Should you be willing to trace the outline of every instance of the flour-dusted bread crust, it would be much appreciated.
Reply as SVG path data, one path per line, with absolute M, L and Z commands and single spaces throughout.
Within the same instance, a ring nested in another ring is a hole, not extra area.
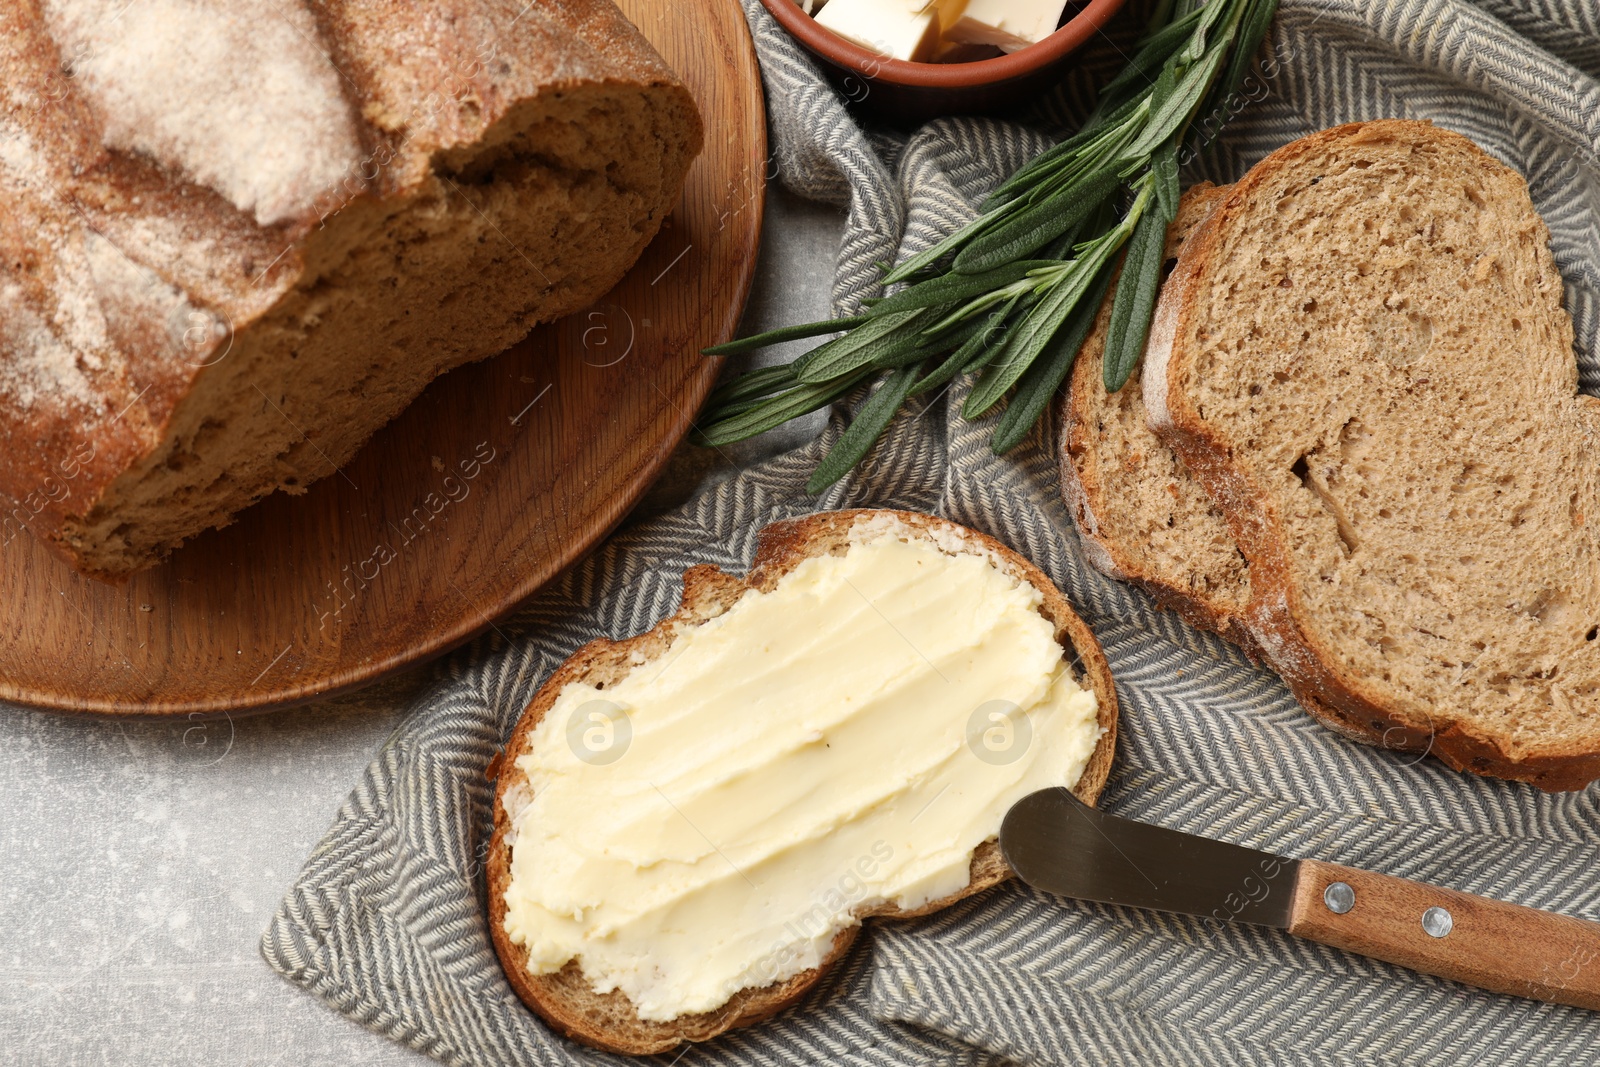
M 536 693 L 489 773 L 497 778 L 493 830 L 486 866 L 491 934 L 508 979 L 522 1000 L 562 1035 L 608 1051 L 642 1055 L 667 1051 L 686 1041 L 704 1041 L 733 1028 L 757 1023 L 798 1002 L 844 955 L 859 932 L 859 925 L 840 932 L 824 965 L 763 988 L 742 990 L 720 1009 L 663 1022 L 641 1021 L 625 993 L 594 994 L 575 961 L 551 976 L 529 973 L 526 949 L 512 943 L 504 931 L 504 894 L 510 880 L 512 822 L 506 806 L 507 792 L 528 787 L 515 763 L 536 727 L 566 684 L 582 681 L 595 685 L 613 682 L 662 655 L 678 631 L 722 614 L 748 589 L 768 590 L 807 557 L 844 554 L 857 521 L 890 516 L 948 553 L 985 553 L 1000 570 L 1036 587 L 1045 598 L 1039 610 L 1052 624 L 1080 684 L 1096 693 L 1101 737 L 1073 792 L 1088 804 L 1096 803 L 1111 768 L 1117 731 L 1117 701 L 1109 666 L 1094 635 L 1047 576 L 1032 563 L 991 537 L 936 517 L 901 511 L 845 510 L 776 523 L 763 529 L 753 564 L 742 580 L 705 564 L 686 570 L 681 610 L 644 634 L 618 641 L 601 639 L 588 643 L 559 667 Z M 861 913 L 861 917 L 907 918 L 928 914 L 1007 880 L 1012 874 L 993 838 L 975 852 L 969 885 L 961 892 L 907 912 L 888 906 Z
M 1600 775 L 1600 402 L 1578 394 L 1571 321 L 1562 307 L 1563 285 L 1523 179 L 1461 136 L 1412 121 L 1380 121 L 1335 127 L 1275 151 L 1239 182 L 1194 236 L 1164 290 L 1146 356 L 1144 399 L 1153 425 L 1203 483 L 1251 563 L 1250 625 L 1263 652 L 1308 709 L 1328 726 L 1360 741 L 1433 753 L 1457 768 L 1556 789 L 1578 789 Z
M 609 0 L 239 0 L 213 4 L 152 0 L 112 7 L 90 0 L 16 0 L 0 9 L 0 498 L 8 498 L 4 541 L 31 530 L 82 572 L 111 580 L 158 561 L 175 545 L 278 489 L 294 493 L 332 472 L 444 370 L 506 349 L 534 325 L 586 306 L 621 279 L 673 206 L 703 133 L 691 95 Z
M 1250 594 L 1249 565 L 1203 487 L 1192 477 L 1174 452 L 1149 428 L 1137 376 L 1121 390 L 1109 394 L 1103 385 L 1102 359 L 1112 300 L 1108 293 L 1075 364 L 1068 390 L 1060 400 L 1060 482 L 1090 562 L 1109 576 L 1135 584 L 1195 626 L 1210 630 L 1252 651 L 1254 646 L 1244 623 Z M 1203 181 L 1185 192 L 1166 238 L 1165 258 L 1174 263 L 1187 239 L 1229 190 Z

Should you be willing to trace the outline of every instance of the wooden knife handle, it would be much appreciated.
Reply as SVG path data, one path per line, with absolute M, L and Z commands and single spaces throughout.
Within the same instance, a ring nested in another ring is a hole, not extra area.
M 1313 860 L 1301 860 L 1296 882 L 1289 933 L 1412 969 L 1501 993 L 1600 1011 L 1600 923 L 1499 901 L 1396 877 Z

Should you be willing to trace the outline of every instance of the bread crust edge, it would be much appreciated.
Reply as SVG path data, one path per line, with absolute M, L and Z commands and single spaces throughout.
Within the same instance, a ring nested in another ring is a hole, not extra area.
M 104 549 L 86 530 L 123 502 L 171 439 L 174 426 L 227 351 L 242 350 L 260 334 L 272 335 L 277 316 L 292 293 L 326 281 L 310 263 L 338 245 L 349 222 L 369 212 L 408 211 L 419 204 L 422 191 L 444 158 L 493 143 L 515 110 L 544 96 L 629 87 L 660 97 L 692 121 L 680 172 L 645 221 L 638 250 L 642 254 L 681 195 L 682 186 L 704 143 L 704 119 L 691 92 L 638 29 L 608 0 L 571 0 L 568 10 L 552 11 L 585 57 L 580 68 L 523 52 L 515 79 L 504 84 L 486 72 L 455 76 L 484 103 L 486 119 L 469 141 L 451 142 L 443 129 L 420 130 L 399 149 L 385 139 L 395 133 L 361 110 L 365 97 L 350 100 L 364 146 L 363 169 L 381 157 L 395 160 L 379 168 L 385 181 L 324 203 L 311 196 L 292 217 L 269 226 L 254 223 L 209 187 L 192 182 L 167 163 L 155 163 L 138 153 L 100 150 L 98 127 L 79 133 L 97 147 L 92 157 L 63 159 L 106 204 L 154 197 L 132 177 L 153 173 L 162 199 L 207 204 L 219 249 L 206 265 L 222 295 L 203 293 L 157 271 L 197 309 L 215 313 L 229 324 L 228 350 L 201 365 L 173 359 L 169 354 L 130 346 L 123 354 L 147 386 L 140 392 L 134 383 L 104 399 L 120 414 L 86 432 L 76 411 L 19 412 L 0 402 L 0 425 L 35 447 L 14 450 L 0 470 L 0 501 L 23 522 L 8 518 L 4 540 L 29 533 L 55 558 L 93 581 L 119 587 L 209 530 L 226 528 L 257 503 L 281 492 L 296 494 L 329 474 L 310 475 L 297 486 L 262 482 L 255 498 L 144 554 L 127 566 L 106 566 Z M 538 320 L 549 323 L 586 306 L 616 285 L 636 263 L 636 255 Z M 345 48 L 352 39 L 373 46 L 385 39 L 381 20 L 326 27 L 314 46 Z M 230 264 L 250 245 L 271 264 L 256 277 L 233 278 Z M 440 372 L 498 355 L 503 348 L 465 356 Z M 111 208 L 95 207 L 81 218 L 92 233 L 106 228 L 94 219 Z M 383 423 L 330 465 L 341 466 L 382 428 Z M 429 160 L 426 176 L 412 173 L 414 155 Z M 371 93 L 358 64 L 353 92 Z M 418 96 L 445 86 L 429 80 L 416 89 Z M 61 106 L 86 107 L 74 93 Z
M 660 1053 L 765 1020 L 799 1002 L 843 959 L 863 927 L 858 923 L 840 932 L 822 965 L 766 987 L 742 990 L 716 1010 L 659 1022 L 640 1021 L 629 999 L 620 991 L 599 995 L 590 991 L 575 960 L 554 975 L 531 975 L 526 948 L 513 944 L 504 930 L 504 893 L 510 881 L 510 818 L 504 802 L 508 788 L 524 779 L 514 762 L 564 686 L 582 679 L 599 661 L 628 662 L 631 653 L 669 641 L 678 630 L 719 615 L 748 589 L 770 590 L 780 578 L 835 537 L 844 538 L 859 519 L 889 515 L 919 533 L 953 535 L 974 551 L 986 551 L 1002 570 L 1038 588 L 1045 599 L 1039 610 L 1055 625 L 1055 634 L 1080 680 L 1096 693 L 1102 734 L 1072 793 L 1095 805 L 1111 770 L 1117 734 L 1118 706 L 1110 666 L 1096 638 L 1052 581 L 1032 562 L 990 536 L 935 516 L 890 509 L 852 509 L 775 522 L 760 531 L 755 558 L 743 579 L 707 564 L 685 570 L 680 608 L 647 632 L 622 640 L 598 639 L 581 647 L 553 672 L 531 699 L 518 724 L 485 773 L 497 781 L 493 801 L 493 830 L 485 863 L 490 934 L 507 979 L 520 999 L 559 1034 L 596 1049 L 634 1055 Z M 1013 873 L 1003 860 L 996 838 L 981 844 L 973 856 L 969 885 L 952 895 L 904 912 L 890 905 L 857 913 L 860 918 L 907 919 L 928 915 L 1008 880 Z M 610 1009 L 604 1013 L 580 1010 L 570 995 L 575 990 Z M 617 1012 L 632 1016 L 629 1034 L 604 1025 L 604 1017 Z
M 1058 478 L 1063 499 L 1078 531 L 1087 561 L 1107 576 L 1136 586 L 1154 599 L 1160 609 L 1173 611 L 1193 627 L 1215 633 L 1241 648 L 1255 662 L 1262 656 L 1244 619 L 1159 578 L 1122 553 L 1114 540 L 1103 538 L 1096 505 L 1109 495 L 1092 465 L 1080 467 L 1075 458 L 1086 455 L 1092 447 L 1087 415 L 1088 396 L 1098 381 L 1098 369 L 1092 359 L 1079 359 L 1074 366 L 1067 386 L 1056 402 Z M 1189 189 L 1185 195 L 1201 192 L 1206 196 L 1206 219 L 1229 190 L 1228 186 L 1214 186 L 1207 181 Z M 1097 314 L 1094 332 L 1103 336 L 1109 322 L 1111 298 L 1108 294 Z M 1143 376 L 1144 361 L 1142 357 L 1134 372 Z
M 1600 753 L 1574 752 L 1513 759 L 1494 739 L 1478 735 L 1459 722 L 1418 724 L 1384 707 L 1352 679 L 1344 679 L 1299 623 L 1306 610 L 1297 603 L 1282 527 L 1268 497 L 1231 464 L 1228 448 L 1208 429 L 1179 384 L 1186 354 L 1178 350 L 1177 339 L 1186 335 L 1195 310 L 1201 278 L 1210 265 L 1223 228 L 1242 212 L 1245 199 L 1267 178 L 1305 154 L 1366 129 L 1403 139 L 1434 138 L 1459 139 L 1491 164 L 1509 170 L 1465 137 L 1418 120 L 1388 119 L 1343 124 L 1289 143 L 1257 163 L 1192 235 L 1178 265 L 1161 292 L 1145 357 L 1144 397 L 1151 426 L 1196 475 L 1223 515 L 1251 566 L 1252 590 L 1247 625 L 1260 649 L 1308 713 L 1334 732 L 1358 742 L 1394 750 L 1432 754 L 1453 768 L 1478 775 L 1527 782 L 1545 791 L 1578 791 L 1600 776 Z

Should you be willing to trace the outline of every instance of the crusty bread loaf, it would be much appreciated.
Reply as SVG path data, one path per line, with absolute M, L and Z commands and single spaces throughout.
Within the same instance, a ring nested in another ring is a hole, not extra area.
M 1134 583 L 1194 625 L 1211 630 L 1247 648 L 1253 647 L 1244 620 L 1250 592 L 1248 564 L 1210 498 L 1173 452 L 1149 429 L 1137 377 L 1115 394 L 1105 391 L 1101 364 L 1112 299 L 1108 294 L 1076 361 L 1068 390 L 1060 400 L 1060 481 L 1089 561 L 1109 576 Z M 1228 191 L 1203 181 L 1185 192 L 1167 236 L 1165 253 L 1170 269 L 1187 238 Z
M 585 306 L 617 282 L 673 207 L 702 132 L 690 94 L 609 0 L 470 0 L 393 4 L 376 0 L 238 0 L 225 4 L 151 0 L 111 10 L 89 0 L 19 0 L 0 13 L 0 495 L 10 498 L 5 538 L 30 529 L 85 574 L 114 579 L 158 560 L 175 545 L 277 489 L 299 492 L 340 465 L 442 371 L 507 348 L 536 324 Z
M 1333 128 L 1275 151 L 1238 183 L 1190 241 L 1161 298 L 1145 359 L 1144 398 L 1152 423 L 1205 485 L 1251 564 L 1250 628 L 1266 656 L 1309 710 L 1334 729 L 1363 741 L 1432 752 L 1457 768 L 1571 790 L 1600 777 L 1600 399 L 1578 395 L 1571 321 L 1562 307 L 1563 285 L 1523 179 L 1461 136 L 1412 121 L 1380 121 Z
M 660 1022 L 641 1020 L 624 992 L 595 993 L 575 961 L 554 974 L 536 975 L 529 972 L 527 949 L 512 942 L 505 931 L 505 891 L 511 881 L 511 821 L 506 802 L 508 790 L 526 787 L 526 778 L 516 765 L 540 721 L 569 682 L 612 683 L 661 656 L 679 630 L 722 614 L 749 589 L 771 590 L 781 577 L 808 557 L 843 554 L 851 543 L 851 531 L 858 521 L 880 515 L 891 516 L 947 553 L 983 552 L 1004 572 L 1037 587 L 1044 599 L 1039 611 L 1049 619 L 1080 684 L 1097 694 L 1099 724 L 1104 731 L 1073 792 L 1091 805 L 1098 797 L 1110 769 L 1115 743 L 1118 706 L 1108 664 L 1094 636 L 1047 577 L 1036 566 L 990 537 L 941 519 L 915 513 L 856 511 L 822 513 L 769 526 L 761 534 L 758 553 L 743 580 L 705 564 L 685 571 L 682 607 L 645 634 L 619 641 L 600 639 L 585 645 L 553 673 L 535 695 L 490 772 L 497 777 L 493 834 L 486 863 L 491 933 L 509 982 L 523 1000 L 561 1034 L 597 1048 L 632 1054 L 662 1053 L 685 1041 L 704 1041 L 729 1029 L 758 1022 L 797 1002 L 841 959 L 859 931 L 859 925 L 840 932 L 824 965 L 762 988 L 742 990 L 719 1009 Z M 927 914 L 1004 881 L 1012 875 L 993 839 L 981 845 L 973 857 L 969 885 L 961 892 L 905 913 L 890 905 L 860 913 L 862 917 L 906 918 Z

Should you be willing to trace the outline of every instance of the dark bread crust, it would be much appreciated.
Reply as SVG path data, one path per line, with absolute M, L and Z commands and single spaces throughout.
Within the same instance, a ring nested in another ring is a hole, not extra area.
M 742 990 L 718 1010 L 660 1022 L 640 1020 L 627 996 L 618 990 L 601 996 L 591 990 L 575 960 L 552 976 L 529 973 L 526 948 L 512 943 L 504 930 L 504 893 L 510 881 L 510 818 L 504 802 L 508 788 L 523 780 L 514 762 L 563 687 L 572 682 L 610 683 L 664 652 L 678 631 L 724 613 L 748 589 L 768 590 L 807 557 L 844 553 L 857 519 L 887 515 L 932 538 L 951 538 L 991 555 L 1001 570 L 1038 588 L 1045 599 L 1039 611 L 1054 624 L 1056 638 L 1077 668 L 1078 681 L 1096 693 L 1102 735 L 1073 792 L 1088 804 L 1096 803 L 1111 768 L 1116 740 L 1117 702 L 1109 665 L 1094 635 L 1047 576 L 1033 564 L 993 538 L 939 518 L 911 512 L 863 509 L 821 513 L 770 525 L 763 530 L 751 568 L 742 580 L 707 564 L 686 570 L 681 609 L 646 633 L 618 641 L 600 638 L 582 647 L 543 683 L 488 773 L 497 779 L 493 831 L 486 865 L 491 935 L 507 977 L 519 997 L 554 1029 L 569 1038 L 606 1051 L 640 1055 L 667 1051 L 686 1041 L 704 1041 L 730 1029 L 760 1022 L 800 1001 L 844 956 L 860 931 L 859 925 L 841 931 L 823 965 L 763 988 Z M 906 912 L 889 905 L 859 913 L 861 917 L 910 918 L 929 914 L 1000 883 L 1013 876 L 993 838 L 974 852 L 969 885 L 958 893 Z
M 1530 783 L 1549 791 L 1581 790 L 1600 775 L 1600 753 L 1578 750 L 1513 759 L 1498 738 L 1475 732 L 1469 724 L 1454 720 L 1412 721 L 1396 713 L 1360 678 L 1340 672 L 1334 652 L 1318 643 L 1293 580 L 1288 538 L 1270 494 L 1254 484 L 1232 460 L 1228 447 L 1207 425 L 1182 387 L 1192 354 L 1181 345 L 1194 323 L 1203 279 L 1217 254 L 1222 234 L 1232 226 L 1247 226 L 1252 193 L 1275 175 L 1333 142 L 1351 138 L 1462 143 L 1481 160 L 1482 168 L 1503 182 L 1508 176 L 1522 185 L 1522 178 L 1459 135 L 1412 120 L 1381 120 L 1334 127 L 1286 145 L 1257 164 L 1191 237 L 1178 266 L 1162 291 L 1145 356 L 1145 399 L 1153 428 L 1176 452 L 1218 505 L 1251 566 L 1252 600 L 1247 624 L 1266 656 L 1299 701 L 1323 725 L 1352 740 L 1392 749 L 1430 753 L 1457 770 Z
M 658 200 L 640 213 L 636 243 L 641 250 L 677 198 L 680 177 L 701 145 L 700 120 L 691 94 L 610 0 L 447 0 L 399 9 L 385 0 L 332 0 L 307 6 L 317 20 L 316 48 L 336 63 L 358 143 L 360 163 L 333 188 L 309 194 L 281 219 L 264 224 L 211 188 L 146 154 L 105 146 L 105 119 L 89 105 L 36 0 L 19 0 L 0 9 L 0 107 L 33 144 L 22 179 L 0 167 L 0 241 L 0 291 L 14 283 L 19 295 L 0 317 L 0 365 L 33 358 L 37 342 L 20 325 L 22 308 L 51 323 L 65 306 L 106 317 L 109 338 L 102 350 L 78 352 L 87 395 L 44 392 L 29 404 L 0 393 L 0 502 L 6 504 L 4 539 L 26 528 L 71 566 L 96 579 L 119 582 L 188 536 L 224 522 L 239 508 L 280 487 L 294 493 L 339 465 L 397 408 L 390 397 L 362 405 L 340 427 L 292 416 L 326 461 L 286 479 L 260 480 L 231 466 L 220 484 L 246 479 L 219 516 L 195 504 L 193 528 L 131 561 L 106 558 L 103 531 L 123 522 L 145 468 L 185 459 L 174 443 L 214 413 L 189 408 L 255 344 L 288 360 L 273 341 L 306 292 L 347 288 L 336 272 L 371 273 L 349 267 L 346 243 L 363 241 L 414 206 L 435 211 L 438 198 L 464 185 L 478 191 L 479 171 L 495 166 L 508 136 L 530 110 L 554 99 L 597 99 L 633 91 L 661 117 L 663 172 Z M 85 247 L 92 240 L 114 246 L 130 266 L 171 289 L 166 299 L 227 326 L 224 340 L 195 339 L 196 352 L 175 347 L 172 307 L 84 280 Z M 544 295 L 522 282 L 497 280 L 505 306 L 538 308 L 542 320 L 578 309 L 617 282 L 637 251 L 620 242 Z M 445 340 L 437 370 L 412 353 L 429 378 L 465 361 L 493 355 L 516 338 Z M 408 367 L 379 344 L 372 366 L 399 378 Z M 288 368 L 257 373 L 265 398 Z
M 1243 616 L 1231 605 L 1147 564 L 1129 547 L 1128 538 L 1139 538 L 1141 531 L 1120 529 L 1104 517 L 1114 514 L 1117 489 L 1103 479 L 1101 449 L 1107 446 L 1095 429 L 1101 412 L 1114 400 L 1107 397 L 1102 380 L 1101 359 L 1110 320 L 1114 289 L 1102 302 L 1094 326 L 1075 363 L 1067 390 L 1060 395 L 1056 409 L 1060 426 L 1058 456 L 1061 492 L 1083 542 L 1086 558 L 1105 575 L 1139 586 L 1162 608 L 1176 613 L 1191 625 L 1215 633 L 1244 649 L 1253 660 L 1261 657 Z M 1230 189 L 1202 182 L 1185 191 L 1178 218 L 1169 227 L 1165 253 L 1169 259 L 1181 255 L 1183 244 Z M 1137 379 L 1124 388 L 1137 389 Z M 1133 373 L 1142 374 L 1142 362 Z

